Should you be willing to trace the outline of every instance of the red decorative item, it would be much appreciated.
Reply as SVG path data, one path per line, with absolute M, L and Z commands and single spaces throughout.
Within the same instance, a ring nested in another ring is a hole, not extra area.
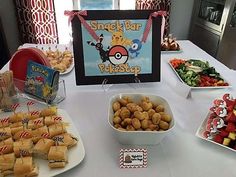
M 228 137 L 229 134 L 230 133 L 223 129 L 218 130 L 220 131 L 219 135 L 223 137 Z
M 14 110 L 16 110 L 18 106 L 19 107 L 20 106 L 19 103 L 15 103 L 17 104 L 14 104 L 10 107 Z
M 4 123 L 9 123 L 10 119 L 8 116 L 7 118 L 5 118 L 1 119 L 1 123 L 3 124 Z
M 16 11 L 18 20 L 18 24 L 20 31 L 21 37 L 21 41 L 24 43 L 48 44 L 51 43 L 58 43 L 58 35 L 56 23 L 56 19 L 54 7 L 54 1 L 52 0 L 15 0 Z
M 54 117 L 54 121 L 62 121 L 62 117 Z
M 215 134 L 214 141 L 221 144 L 222 144 L 223 140 L 223 137 L 218 134 L 216 136 Z
M 229 122 L 226 128 L 226 131 L 230 132 L 234 132 L 236 129 L 236 127 L 234 123 Z
M 235 116 L 234 112 L 230 112 L 230 114 L 229 112 L 226 118 L 227 121 L 230 122 L 236 123 L 236 114 Z
M 31 116 L 35 115 L 39 115 L 41 113 L 38 111 L 33 111 L 32 113 L 31 111 Z
M 136 0 L 136 9 L 139 10 L 150 10 L 152 9 L 160 11 L 160 10 L 162 11 L 166 11 L 167 14 L 165 18 L 166 18 L 165 28 L 164 32 L 164 36 L 168 36 L 170 29 L 170 22 L 169 24 L 170 17 L 171 1 L 172 0 Z
M 43 138 L 49 138 L 50 136 L 50 134 L 48 133 L 42 133 L 41 136 Z
M 7 150 L 7 146 L 4 146 L 0 148 L 0 154 Z
M 27 106 L 34 105 L 34 102 L 33 101 L 29 101 L 28 103 L 27 101 Z
M 24 131 L 20 134 L 20 138 L 24 138 L 30 135 L 29 132 L 25 131 Z
M 37 125 L 42 124 L 42 120 L 40 119 L 36 120 L 35 119 L 34 124 Z

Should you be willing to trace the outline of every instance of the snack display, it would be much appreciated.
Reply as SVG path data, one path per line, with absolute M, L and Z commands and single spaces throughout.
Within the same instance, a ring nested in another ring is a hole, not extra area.
M 1 89 L 0 96 L 0 109 L 10 109 L 11 103 L 12 105 L 12 101 L 11 97 L 17 94 L 16 93 L 16 92 L 13 81 L 13 72 L 11 71 L 7 71 L 3 73 L 0 73 L 0 91 Z
M 57 44 L 53 45 L 55 44 L 46 45 L 48 44 L 25 44 L 21 46 L 20 45 L 19 49 L 28 48 L 33 48 L 39 50 L 43 53 L 44 53 L 45 57 L 52 68 L 59 71 L 61 75 L 62 74 L 66 74 L 73 70 L 73 66 L 74 68 L 73 53 L 71 48 L 69 45 Z
M 218 73 L 214 67 L 210 66 L 208 62 L 196 59 L 191 59 L 187 60 L 175 58 L 169 61 L 170 67 L 174 70 L 181 81 L 193 88 L 208 88 L 206 87 L 213 88 L 221 88 L 228 87 L 229 83 L 222 78 L 220 74 L 221 73 Z
M 156 105 L 151 101 L 150 101 L 149 97 L 143 97 L 140 102 L 135 103 L 130 97 L 126 96 L 125 96 L 114 101 L 112 105 L 114 113 L 113 122 L 113 126 L 118 129 L 124 131 L 163 131 L 168 130 L 170 126 L 169 124 L 172 120 L 172 118 L 169 114 L 165 112 L 165 108 L 162 104 Z
M 8 124 L 6 125 L 2 123 L 4 121 L 0 121 L 1 126 L 0 131 L 0 174 L 4 176 L 11 174 L 15 176 L 20 176 L 24 173 L 24 176 L 35 176 L 40 175 L 41 170 L 41 163 L 37 163 L 38 159 L 44 160 L 43 164 L 48 162 L 48 169 L 53 168 L 66 168 L 69 163 L 73 160 L 68 157 L 71 150 L 77 148 L 70 148 L 73 146 L 77 147 L 78 141 L 81 147 L 81 143 L 77 136 L 67 130 L 69 125 L 68 123 L 64 121 L 64 116 L 58 113 L 58 109 L 54 106 L 40 110 L 24 112 L 24 111 L 11 113 L 8 118 L 0 119 L 3 120 L 8 120 Z M 37 112 L 38 117 L 31 117 L 32 112 Z M 8 162 L 2 162 L 6 159 L 8 159 Z M 82 152 L 84 149 L 80 147 Z M 47 118 L 47 121 L 44 120 Z
M 115 137 L 121 144 L 152 145 L 160 143 L 165 136 L 169 134 L 174 127 L 175 123 L 171 109 L 168 103 L 165 99 L 161 97 L 156 95 L 142 94 L 134 94 L 122 94 L 114 95 L 110 100 L 109 114 L 108 118 L 108 122 L 113 132 Z
M 73 61 L 73 57 L 72 52 L 67 49 L 69 48 L 65 48 L 64 52 L 57 49 L 54 51 L 49 48 L 48 50 L 44 51 L 49 61 L 52 68 L 59 71 L 61 73 L 65 73 L 70 66 L 72 65 Z
M 176 42 L 176 38 L 173 38 L 171 34 L 167 37 L 165 38 L 164 39 L 161 45 L 161 51 L 180 51 L 180 47 L 178 43 Z
M 236 100 L 230 94 L 226 94 L 220 99 L 218 99 L 214 100 L 213 105 L 210 109 L 209 113 L 206 118 L 200 126 L 196 134 L 199 137 L 203 139 L 220 145 L 224 147 L 226 147 L 236 152 Z

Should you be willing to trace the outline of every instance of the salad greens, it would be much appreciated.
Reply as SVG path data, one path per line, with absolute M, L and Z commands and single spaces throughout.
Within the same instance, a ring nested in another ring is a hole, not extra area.
M 209 68 L 209 62 L 208 61 L 204 62 L 200 60 L 194 59 L 190 59 L 189 61 L 188 59 L 186 63 L 189 63 L 190 65 L 197 66 L 203 69 L 203 70 Z
M 181 64 L 176 68 L 175 68 L 177 72 L 183 81 L 190 86 L 195 87 L 199 85 L 201 81 L 201 75 L 204 75 L 209 76 L 218 80 L 224 80 L 219 76 L 221 75 L 217 72 L 216 71 L 214 67 L 210 67 L 208 61 L 204 62 L 200 60 L 195 59 L 191 59 L 186 61 L 186 63 L 182 64 Z M 203 70 L 200 72 L 195 72 L 194 70 L 190 70 L 188 66 L 196 66 L 201 68 Z
M 195 72 L 191 70 L 188 70 L 186 66 L 184 65 L 186 64 L 180 64 L 182 65 L 178 65 L 180 66 L 176 68 L 176 70 L 179 75 L 185 83 L 186 83 L 190 86 L 197 86 L 200 79 L 200 76 Z

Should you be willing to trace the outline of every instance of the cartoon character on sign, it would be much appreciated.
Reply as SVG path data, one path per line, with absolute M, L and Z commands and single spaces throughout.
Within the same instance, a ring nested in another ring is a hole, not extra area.
M 35 81 L 34 78 L 30 78 L 26 81 L 25 85 L 28 91 L 32 93 L 36 93 Z
M 99 51 L 99 54 L 101 58 L 102 62 L 106 62 L 109 58 L 108 59 L 108 54 L 109 50 L 108 52 L 109 46 L 108 49 L 105 51 L 103 48 L 102 42 L 104 38 L 102 33 L 99 38 L 99 42 L 95 44 L 95 43 L 91 41 L 87 41 L 88 45 L 94 46 L 96 49 L 97 50 Z
M 134 39 L 133 41 L 132 39 L 132 44 L 130 48 L 129 49 L 130 54 L 131 58 L 139 57 L 137 56 L 141 53 L 138 52 L 141 50 L 142 46 L 142 42 L 138 39 Z
M 110 29 L 105 29 L 109 32 L 112 33 L 112 37 L 111 46 L 119 45 L 124 46 L 130 46 L 132 45 L 132 41 L 128 39 L 124 36 L 123 31 L 124 30 L 120 29 L 116 31 L 114 31 Z
M 125 161 L 123 162 L 128 163 L 132 163 L 131 157 L 128 153 L 125 157 Z
M 35 79 L 35 84 L 40 86 L 43 85 L 44 81 L 44 78 L 41 76 L 36 76 Z
M 116 45 L 112 47 L 109 51 L 109 59 L 110 63 L 114 65 L 125 64 L 128 60 L 129 57 L 128 52 L 126 48 L 120 45 Z
M 42 91 L 44 99 L 45 98 L 49 96 L 52 90 L 52 88 L 47 84 L 46 84 L 42 86 Z

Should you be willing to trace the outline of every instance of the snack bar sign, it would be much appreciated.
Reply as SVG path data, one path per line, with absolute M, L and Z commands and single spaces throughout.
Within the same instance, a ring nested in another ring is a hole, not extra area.
M 76 12 L 68 12 L 64 14 L 69 15 L 69 20 L 72 20 L 73 40 L 74 53 L 75 57 L 76 70 L 79 74 L 76 75 L 77 83 L 83 81 L 81 78 L 86 77 L 90 78 L 97 77 L 110 80 L 112 76 L 113 83 L 120 83 L 121 81 L 117 76 L 139 77 L 142 75 L 152 75 L 154 71 L 154 68 L 160 70 L 158 63 L 160 62 L 154 62 L 154 58 L 158 61 L 161 57 L 153 50 L 155 46 L 159 51 L 160 38 L 154 37 L 153 30 L 153 19 L 161 14 L 149 18 L 151 11 L 137 12 L 126 11 L 122 13 L 118 11 L 88 11 L 84 12 L 78 11 Z M 160 28 L 157 33 L 156 36 L 160 33 Z M 144 14 L 143 16 L 138 13 Z
M 98 67 L 100 72 L 97 73 L 101 74 L 125 73 L 134 74 L 136 77 L 141 71 L 141 67 L 135 63 L 131 63 L 132 66 L 130 66 L 128 61 L 129 57 L 136 58 L 138 55 L 142 45 L 139 39 L 133 40 L 127 37 L 129 31 L 133 32 L 135 31 L 139 31 L 143 24 L 141 23 L 134 23 L 130 20 L 126 20 L 121 22 L 118 20 L 112 23 L 109 22 L 104 24 L 97 21 L 90 21 L 91 27 L 95 31 L 99 30 L 103 30 L 107 31 L 106 36 L 100 35 L 99 40 L 102 46 L 103 39 L 107 44 L 107 50 L 104 52 L 105 56 L 100 56 L 102 63 L 97 62 Z M 94 42 L 88 41 L 88 44 L 94 46 Z M 98 49 L 99 55 L 101 52 L 102 48 Z M 127 31 L 125 36 L 124 31 Z M 97 49 L 95 44 L 96 51 Z

